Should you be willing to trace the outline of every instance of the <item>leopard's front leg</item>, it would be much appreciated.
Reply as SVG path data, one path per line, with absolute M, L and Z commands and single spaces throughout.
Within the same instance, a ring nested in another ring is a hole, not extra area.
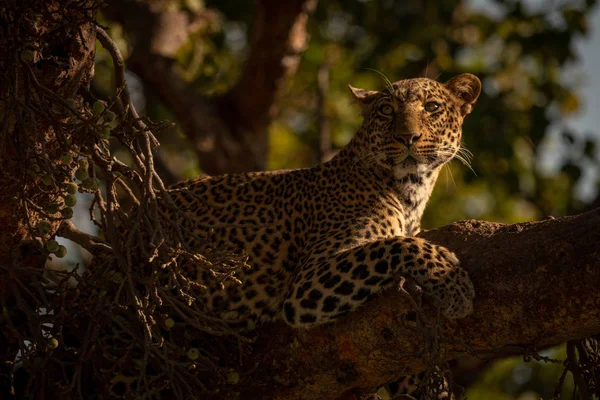
M 474 289 L 466 271 L 459 267 L 459 262 L 455 255 L 446 248 L 432 244 L 423 239 L 411 237 L 393 237 L 364 244 L 355 248 L 336 253 L 313 256 L 301 269 L 297 274 L 283 306 L 283 318 L 289 325 L 306 327 L 330 321 L 344 315 L 364 303 L 382 290 L 392 285 L 399 275 L 412 277 L 423 290 L 437 299 L 444 315 L 449 318 L 461 318 L 471 313 L 473 308 Z

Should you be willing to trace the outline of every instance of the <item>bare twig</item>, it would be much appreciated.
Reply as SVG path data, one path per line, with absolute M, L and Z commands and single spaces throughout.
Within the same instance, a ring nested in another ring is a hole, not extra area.
M 101 238 L 79 231 L 72 222 L 68 220 L 64 220 L 57 231 L 57 235 L 64 237 L 80 245 L 91 253 L 93 254 L 110 253 L 112 252 L 112 248 Z

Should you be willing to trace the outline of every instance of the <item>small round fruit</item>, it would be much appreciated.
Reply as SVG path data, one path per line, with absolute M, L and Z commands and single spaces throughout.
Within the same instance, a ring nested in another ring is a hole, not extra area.
M 54 253 L 58 251 L 60 246 L 58 242 L 56 240 L 52 239 L 51 239 L 46 242 L 46 250 L 51 253 Z
M 175 321 L 171 318 L 167 318 L 165 321 L 165 326 L 170 329 L 174 327 L 175 325 Z
M 85 181 L 89 176 L 88 171 L 85 169 L 80 168 L 75 172 L 75 176 L 78 180 L 82 181 Z
M 196 348 L 190 348 L 187 352 L 187 357 L 192 360 L 197 360 L 200 354 L 198 349 Z
M 233 385 L 239 383 L 240 377 L 238 373 L 234 371 L 227 373 L 227 383 Z
M 65 246 L 61 245 L 59 245 L 59 247 L 57 251 L 55 252 L 54 253 L 56 257 L 61 258 L 65 257 L 67 253 L 67 250 Z
M 104 117 L 103 117 L 106 122 L 111 122 L 115 120 L 116 116 L 117 115 L 113 112 L 109 110 L 104 115 Z
M 63 219 L 71 219 L 73 216 L 73 209 L 69 207 L 67 207 L 60 211 Z
M 52 183 L 52 177 L 49 175 L 43 175 L 41 178 L 42 183 L 47 186 L 51 185 Z
M 58 347 L 59 343 L 57 339 L 56 338 L 52 338 L 48 340 L 48 347 L 52 349 L 56 349 Z
M 82 184 L 84 188 L 90 190 L 95 191 L 99 189 L 100 187 L 100 180 L 97 178 L 87 178 Z
M 82 169 L 87 169 L 89 166 L 88 160 L 86 159 L 80 159 L 78 162 L 78 167 Z
M 50 232 L 51 227 L 48 221 L 39 221 L 37 225 L 38 230 L 42 233 L 46 233 Z
M 101 114 L 105 109 L 105 105 L 104 103 L 100 101 L 96 101 L 93 105 L 92 107 L 94 114 Z
M 103 126 L 100 132 L 100 138 L 103 139 L 109 139 L 111 134 L 111 128 L 108 126 Z
M 74 182 L 70 182 L 66 185 L 66 189 L 67 193 L 72 194 L 73 194 L 77 193 L 78 189 L 78 185 Z
M 63 164 L 67 164 L 71 163 L 71 162 L 73 158 L 71 154 L 72 153 L 63 153 L 60 158 L 60 160 Z
M 27 63 L 31 63 L 34 59 L 34 52 L 30 50 L 24 50 L 23 52 L 22 50 L 20 57 L 23 62 Z
M 77 199 L 75 194 L 70 194 L 66 196 L 65 195 L 64 202 L 67 207 L 73 207 L 77 203 Z
M 49 214 L 53 214 L 57 213 L 61 205 L 60 203 L 54 202 L 53 203 L 49 203 L 46 209 L 46 212 Z
M 113 282 L 119 284 L 123 282 L 124 278 L 123 274 L 120 272 L 115 272 L 111 278 Z

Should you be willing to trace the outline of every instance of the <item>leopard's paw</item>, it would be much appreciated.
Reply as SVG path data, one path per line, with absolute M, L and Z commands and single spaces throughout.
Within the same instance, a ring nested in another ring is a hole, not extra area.
M 432 255 L 432 262 L 426 264 L 427 269 L 424 281 L 423 288 L 426 292 L 434 297 L 444 316 L 450 319 L 456 319 L 465 317 L 473 312 L 473 299 L 475 295 L 475 291 L 472 283 L 467 273 L 463 268 L 459 267 L 460 263 L 455 254 L 443 247 L 432 245 L 431 251 Z

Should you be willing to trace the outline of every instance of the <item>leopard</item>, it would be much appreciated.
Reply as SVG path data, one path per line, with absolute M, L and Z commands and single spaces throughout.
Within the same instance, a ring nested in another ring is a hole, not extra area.
M 441 169 L 455 157 L 462 147 L 462 122 L 471 111 L 481 92 L 481 82 L 475 75 L 464 73 L 444 83 L 428 78 L 416 78 L 390 82 L 380 91 L 348 87 L 361 112 L 364 121 L 353 138 L 328 161 L 310 168 L 203 176 L 177 183 L 169 190 L 177 208 L 186 218 L 179 221 L 193 231 L 185 244 L 193 248 L 195 240 L 209 240 L 216 246 L 229 246 L 247 255 L 249 268 L 238 271 L 238 281 L 213 282 L 205 271 L 197 271 L 196 279 L 207 286 L 204 301 L 208 308 L 227 320 L 247 321 L 251 326 L 268 321 L 281 320 L 293 327 L 306 330 L 318 325 L 337 321 L 391 287 L 402 277 L 410 278 L 435 301 L 443 316 L 450 319 L 462 318 L 472 313 L 475 293 L 471 280 L 452 251 L 417 236 L 421 229 L 421 219 Z M 397 393 L 407 393 L 417 379 L 409 378 L 410 385 L 394 383 L 389 386 Z

